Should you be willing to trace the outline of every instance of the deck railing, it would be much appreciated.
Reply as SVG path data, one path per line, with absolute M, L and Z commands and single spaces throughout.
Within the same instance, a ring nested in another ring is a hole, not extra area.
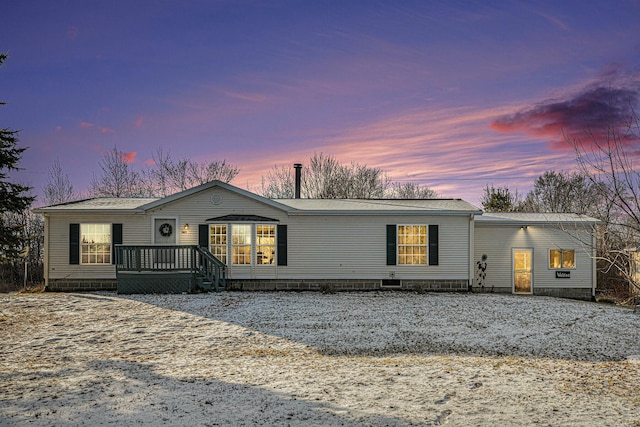
M 194 245 L 116 245 L 116 275 L 131 273 L 155 273 L 159 272 L 191 274 L 194 288 L 203 286 L 206 288 L 209 283 L 216 291 L 226 286 L 226 265 L 214 256 L 205 248 Z

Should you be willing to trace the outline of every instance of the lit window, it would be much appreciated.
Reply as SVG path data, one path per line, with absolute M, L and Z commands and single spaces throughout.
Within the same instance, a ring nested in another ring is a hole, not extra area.
M 210 225 L 210 252 L 223 263 L 227 263 L 227 225 Z
M 264 264 L 273 265 L 275 262 L 276 238 L 276 225 L 256 225 L 256 264 Z
M 81 250 L 81 264 L 111 264 L 111 224 L 80 224 Z
M 247 265 L 251 264 L 251 225 L 233 224 L 232 227 L 232 263 L 238 265 Z
M 398 225 L 398 264 L 403 265 L 427 265 L 427 225 Z
M 575 250 L 561 249 L 550 249 L 549 254 L 549 269 L 558 269 L 562 268 L 571 269 L 575 268 Z

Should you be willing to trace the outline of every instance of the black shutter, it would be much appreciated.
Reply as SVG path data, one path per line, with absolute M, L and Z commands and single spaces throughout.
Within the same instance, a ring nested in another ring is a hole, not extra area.
M 69 228 L 69 264 L 80 264 L 80 224 L 72 223 Z
M 113 223 L 112 226 L 112 264 L 116 264 L 116 245 L 123 243 L 123 224 L 119 223 Z
M 397 258 L 396 235 L 396 224 L 386 225 L 387 230 L 386 233 L 387 261 L 387 265 L 397 265 Z
M 429 249 L 428 258 L 429 256 L 429 265 L 439 265 L 439 247 L 438 225 L 429 225 L 428 231 Z
M 288 250 L 287 225 L 277 225 L 277 265 L 282 266 L 286 266 L 288 262 Z
M 207 224 L 199 224 L 198 229 L 198 245 L 207 249 L 209 249 L 209 225 Z

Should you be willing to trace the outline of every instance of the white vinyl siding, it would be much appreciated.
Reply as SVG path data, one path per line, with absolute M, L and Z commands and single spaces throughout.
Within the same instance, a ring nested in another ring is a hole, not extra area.
M 442 279 L 461 280 L 468 280 L 469 244 L 469 216 L 383 215 L 358 216 L 336 215 L 331 217 L 321 216 L 299 216 L 291 217 L 288 224 L 289 247 L 288 266 L 278 271 L 278 277 L 283 278 L 372 279 L 388 279 L 391 273 L 399 280 L 417 279 L 436 280 Z M 386 266 L 386 225 L 391 224 L 439 224 L 439 266 L 418 265 Z
M 150 222 L 145 216 L 137 215 L 96 215 L 67 213 L 66 217 L 57 213 L 49 215 L 49 226 L 46 231 L 48 235 L 49 247 L 44 256 L 48 258 L 49 278 L 54 279 L 115 279 L 115 264 L 69 264 L 69 224 L 76 223 L 84 224 L 101 223 L 106 224 L 123 223 L 123 244 L 150 244 L 151 227 Z
M 475 235 L 474 266 L 480 260 L 483 254 L 487 255 L 484 286 L 506 289 L 511 288 L 513 279 L 512 256 L 512 248 L 533 248 L 533 289 L 538 288 L 592 288 L 593 280 L 592 261 L 585 249 L 575 250 L 575 261 L 578 268 L 572 271 L 569 279 L 556 279 L 555 270 L 549 269 L 549 247 L 568 247 L 575 245 L 576 239 L 565 231 L 549 226 L 537 226 L 529 225 L 525 230 L 519 226 L 489 225 L 481 225 L 476 220 Z M 579 233 L 582 239 L 588 239 L 588 234 L 574 230 L 574 234 Z

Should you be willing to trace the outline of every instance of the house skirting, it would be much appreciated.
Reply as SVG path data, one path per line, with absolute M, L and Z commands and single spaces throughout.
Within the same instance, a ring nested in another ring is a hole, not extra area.
M 593 297 L 591 288 L 534 288 L 534 294 L 541 296 L 548 296 L 564 298 L 583 300 L 592 301 Z
M 47 286 L 45 290 L 53 292 L 65 292 L 88 291 L 115 291 L 117 288 L 117 283 L 116 279 L 49 279 Z
M 533 291 L 533 295 L 540 296 L 548 296 L 571 299 L 584 300 L 590 301 L 593 299 L 592 294 L 592 290 L 589 288 L 550 288 L 534 287 Z M 472 290 L 473 293 L 494 293 L 511 294 L 513 292 L 511 287 L 496 287 L 486 286 L 483 288 L 474 286 Z
M 386 281 L 370 279 L 346 279 L 342 280 L 332 279 L 306 279 L 300 280 L 290 279 L 286 280 L 278 279 L 265 280 L 253 279 L 227 279 L 227 289 L 237 291 L 277 291 L 281 290 L 335 292 L 340 291 L 359 291 L 395 289 L 423 292 L 440 291 L 459 292 L 468 290 L 468 280 L 406 280 Z

